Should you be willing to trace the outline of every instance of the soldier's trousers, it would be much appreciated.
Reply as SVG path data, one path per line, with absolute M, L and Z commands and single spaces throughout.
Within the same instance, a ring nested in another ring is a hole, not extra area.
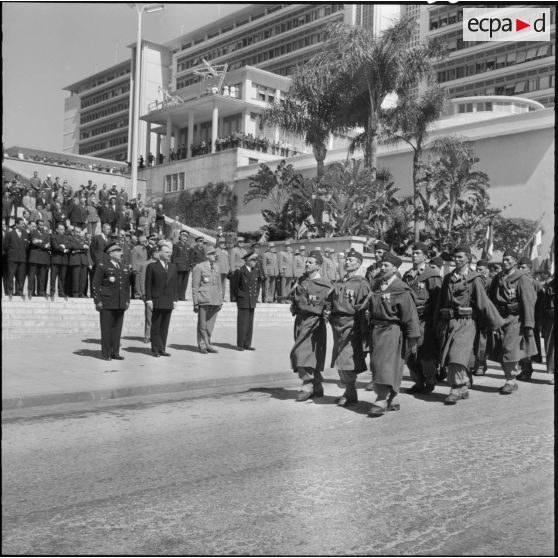
M 58 296 L 65 296 L 66 292 L 65 288 L 67 269 L 66 265 L 53 264 L 55 265 L 51 265 L 50 272 L 50 296 L 54 296 L 56 288 L 56 281 L 58 278 Z
M 265 298 L 265 302 L 270 303 L 274 301 L 275 297 L 275 293 L 276 277 L 274 276 L 266 276 L 264 282 Z
M 145 319 L 144 334 L 144 338 L 146 339 L 150 339 L 151 335 L 151 327 L 152 313 L 152 309 L 149 305 L 145 303 L 145 310 L 144 315 Z
M 197 335 L 197 342 L 200 349 L 206 348 L 206 349 L 212 346 L 211 339 L 219 310 L 219 306 L 209 305 L 200 305 L 198 314 Z
M 25 281 L 26 273 L 26 262 L 18 262 L 8 261 L 8 293 L 9 295 L 13 294 L 14 286 L 14 278 L 15 280 L 15 295 L 19 296 L 23 294 L 23 290 Z
M 447 366 L 447 380 L 450 387 L 455 387 L 467 385 L 468 379 L 467 372 L 467 368 L 461 364 L 453 363 L 449 363 Z
M 340 379 L 340 383 L 345 387 L 350 387 L 355 385 L 357 377 L 357 372 L 352 370 L 338 370 L 339 375 Z
M 117 310 L 103 309 L 99 312 L 100 316 L 101 338 L 102 353 L 103 357 L 111 357 L 119 355 L 119 351 L 122 328 L 123 326 L 124 310 Z
M 237 319 L 237 348 L 243 348 L 250 347 L 252 343 L 253 327 L 255 308 L 238 308 Z
M 29 296 L 35 295 L 35 285 L 36 287 L 36 292 L 38 296 L 46 296 L 46 291 L 48 270 L 49 266 L 48 265 L 36 264 L 29 264 L 28 277 L 28 283 L 27 287 Z
M 186 297 L 186 292 L 188 284 L 189 275 L 189 271 L 178 271 L 177 275 L 178 281 L 178 301 L 184 301 Z
M 309 367 L 303 367 L 299 366 L 296 371 L 299 377 L 303 383 L 303 389 L 311 389 L 310 386 L 312 385 L 314 386 L 322 384 L 323 378 L 321 372 L 317 371 L 313 368 Z
M 281 276 L 280 279 L 280 296 L 282 297 L 286 297 L 290 291 L 292 282 L 292 278 L 290 277 Z

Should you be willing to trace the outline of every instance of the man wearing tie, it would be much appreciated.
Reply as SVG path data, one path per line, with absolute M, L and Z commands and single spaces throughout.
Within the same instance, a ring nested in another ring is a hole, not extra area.
M 238 312 L 237 317 L 237 351 L 252 350 L 256 350 L 251 346 L 252 340 L 254 315 L 259 293 L 259 276 L 256 268 L 258 261 L 258 253 L 252 252 L 243 256 L 245 264 L 234 272 L 231 281 L 231 289 L 234 299 L 237 303 Z
M 158 252 L 158 260 L 147 265 L 145 290 L 146 294 L 146 304 L 152 309 L 151 338 L 152 353 L 154 357 L 165 356 L 170 356 L 165 349 L 172 310 L 176 308 L 178 297 L 177 269 L 175 264 L 170 263 L 172 252 L 171 246 L 167 243 L 161 243 Z
M 12 231 L 8 232 L 6 243 L 6 248 L 8 267 L 8 294 L 10 301 L 12 298 L 15 278 L 15 294 L 25 300 L 23 291 L 26 274 L 27 251 L 29 243 L 27 232 L 23 229 L 25 225 L 24 218 L 17 218 Z
M 123 324 L 124 312 L 128 309 L 130 300 L 130 290 L 128 269 L 121 264 L 122 249 L 116 242 L 107 246 L 105 250 L 107 260 L 98 264 L 95 269 L 92 286 L 93 297 L 96 309 L 100 315 L 102 358 L 109 361 L 113 359 L 118 360 L 125 360 L 119 353 L 121 335 Z

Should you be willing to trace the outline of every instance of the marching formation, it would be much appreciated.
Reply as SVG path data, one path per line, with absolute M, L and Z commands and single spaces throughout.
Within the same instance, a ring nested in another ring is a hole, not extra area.
M 539 326 L 544 335 L 547 358 L 547 372 L 554 373 L 554 276 L 543 285 L 537 285 L 529 273 L 526 262 L 513 252 L 505 251 L 501 271 L 490 280 L 480 270 L 488 265 L 481 260 L 474 271 L 471 266 L 472 256 L 469 246 L 462 244 L 455 247 L 453 254 L 455 269 L 442 277 L 435 262 L 427 263 L 427 246 L 420 242 L 414 244 L 412 255 L 413 267 L 400 278 L 398 270 L 402 262 L 382 241 L 376 247 L 377 262 L 368 268 L 365 278 L 357 274 L 364 256 L 352 248 L 345 258 L 343 278 L 333 282 L 321 275 L 323 260 L 321 251 L 312 251 L 306 259 L 305 272 L 296 282 L 289 297 L 295 321 L 295 343 L 290 355 L 293 370 L 303 382 L 297 402 L 323 396 L 322 375 L 326 359 L 327 321 L 331 326 L 334 338 L 331 365 L 337 368 L 344 393 L 336 402 L 342 407 L 358 403 L 356 384 L 357 375 L 367 370 L 366 358 L 368 354 L 372 379 L 366 389 L 375 392 L 376 398 L 369 411 L 370 417 L 400 410 L 399 394 L 405 363 L 415 384 L 408 391 L 413 394 L 429 394 L 435 389 L 438 381 L 445 376 L 451 388 L 443 403 L 451 405 L 468 398 L 474 372 L 489 358 L 501 364 L 505 382 L 499 392 L 507 396 L 518 390 L 517 378 L 530 381 L 530 360 L 538 351 L 533 337 L 535 328 Z

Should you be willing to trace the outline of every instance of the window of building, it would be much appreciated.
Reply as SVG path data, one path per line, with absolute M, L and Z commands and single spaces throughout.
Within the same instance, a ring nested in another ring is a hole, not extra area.
M 550 87 L 551 85 L 551 78 L 550 74 L 545 76 L 541 76 L 539 80 L 539 85 L 538 89 L 546 89 Z
M 254 158 L 251 158 L 251 156 L 248 160 L 248 164 L 256 164 L 258 163 L 258 159 Z
M 526 60 L 530 60 L 536 58 L 537 56 L 538 47 L 532 47 L 527 50 L 526 56 Z
M 516 62 L 517 57 L 517 53 L 516 51 L 512 51 L 512 52 L 507 53 L 507 63 L 508 65 L 517 63 Z
M 173 192 L 182 191 L 185 189 L 185 172 L 180 172 L 178 173 L 170 174 L 165 176 L 164 181 L 164 189 L 165 193 L 169 193 Z
M 525 62 L 527 52 L 525 51 L 519 51 L 517 54 L 517 58 L 515 63 L 517 64 Z
M 504 54 L 502 55 L 498 55 L 496 59 L 495 68 L 498 69 L 506 66 L 506 55 Z
M 536 56 L 537 58 L 542 57 L 544 57 L 548 55 L 550 45 L 549 44 L 545 44 L 545 45 L 538 47 Z

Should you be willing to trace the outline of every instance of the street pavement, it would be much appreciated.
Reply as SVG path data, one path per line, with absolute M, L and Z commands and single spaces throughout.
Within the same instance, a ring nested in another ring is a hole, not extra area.
M 492 367 L 476 384 L 469 399 L 449 408 L 441 403 L 448 386 L 439 386 L 431 396 L 401 395 L 401 410 L 376 419 L 365 416 L 373 396 L 359 388 L 360 403 L 350 410 L 337 407 L 334 400 L 342 391 L 331 378 L 325 382 L 325 397 L 305 403 L 295 403 L 297 383 L 294 378 L 275 386 L 261 385 L 257 374 L 243 393 L 199 397 L 170 402 L 124 398 L 113 402 L 114 407 L 93 408 L 87 403 L 72 404 L 50 416 L 4 415 L 2 462 L 2 550 L 4 554 L 69 555 L 439 555 L 554 556 L 554 463 L 553 388 L 539 371 L 511 397 L 497 394 L 503 375 Z M 276 361 L 284 368 L 289 346 L 277 344 L 275 351 L 262 351 L 269 364 Z M 177 349 L 170 360 L 185 363 Z M 67 360 L 59 360 L 61 368 L 71 368 Z M 231 363 L 234 354 L 222 350 Z M 265 347 L 262 337 L 256 346 Z

